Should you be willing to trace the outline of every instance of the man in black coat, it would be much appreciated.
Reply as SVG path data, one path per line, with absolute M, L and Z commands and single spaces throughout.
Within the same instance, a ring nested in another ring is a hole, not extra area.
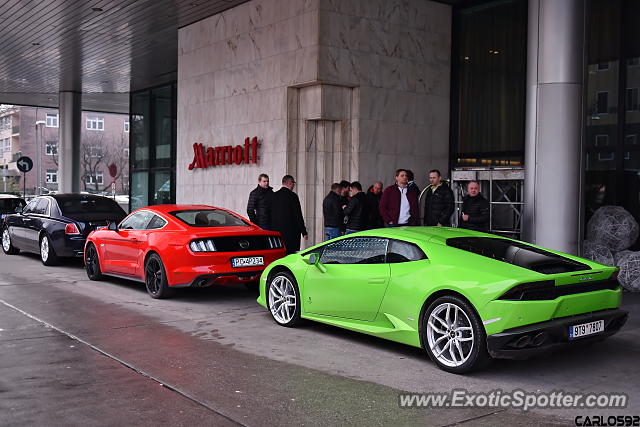
M 260 174 L 258 180 L 258 186 L 250 192 L 247 208 L 247 213 L 251 221 L 267 231 L 270 226 L 270 208 L 271 198 L 273 195 L 273 191 L 269 184 L 269 177 L 265 174 Z
M 362 185 L 357 181 L 350 184 L 350 200 L 344 210 L 346 221 L 346 228 L 345 235 L 368 229 L 369 215 L 369 210 L 366 196 L 362 191 Z
M 298 196 L 293 191 L 295 184 L 294 178 L 290 175 L 285 175 L 282 179 L 282 188 L 273 194 L 271 201 L 270 217 L 271 221 L 271 225 L 270 229 L 281 233 L 285 242 L 286 250 L 286 254 L 292 254 L 300 250 L 300 238 L 301 234 L 306 240 L 309 237 L 306 229 Z
M 344 225 L 344 219 L 342 193 L 342 187 L 338 182 L 331 185 L 331 190 L 323 201 L 323 212 L 325 240 L 333 239 L 341 235 L 341 230 Z
M 372 229 L 378 228 L 382 228 L 384 225 L 379 209 L 380 202 L 382 195 L 383 187 L 383 183 L 377 180 L 369 189 L 366 195 L 368 203 L 369 211 L 369 228 Z
M 424 225 L 431 226 L 450 226 L 450 218 L 454 211 L 454 199 L 453 192 L 442 178 L 439 170 L 434 170 L 429 171 L 429 180 L 430 184 L 426 191 L 426 198 L 424 216 Z
M 459 227 L 478 231 L 489 232 L 490 205 L 487 199 L 482 196 L 479 191 L 479 183 L 475 181 L 469 181 L 467 189 L 468 194 L 463 198 L 463 202 L 459 224 Z

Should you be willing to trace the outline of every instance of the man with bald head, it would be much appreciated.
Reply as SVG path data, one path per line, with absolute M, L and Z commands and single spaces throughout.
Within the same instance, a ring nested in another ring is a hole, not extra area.
M 379 207 L 383 189 L 383 184 L 381 181 L 377 181 L 369 187 L 366 196 L 369 209 L 369 228 L 373 229 L 378 228 L 382 228 L 384 225 L 382 218 L 380 214 Z
M 470 181 L 467 186 L 467 194 L 463 199 L 463 203 L 459 223 L 459 227 L 478 231 L 488 232 L 490 228 L 489 220 L 490 218 L 489 212 L 490 206 L 489 202 L 480 193 L 480 187 L 478 181 Z

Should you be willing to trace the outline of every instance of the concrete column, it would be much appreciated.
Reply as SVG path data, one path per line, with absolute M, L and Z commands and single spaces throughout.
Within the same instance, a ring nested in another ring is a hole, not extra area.
M 523 221 L 523 238 L 538 245 L 574 254 L 578 253 L 582 226 L 582 141 L 585 5 L 583 0 L 529 0 L 528 39 L 527 108 L 525 146 L 525 207 Z
M 59 131 L 59 143 L 58 147 L 59 169 L 58 173 L 59 185 L 59 191 L 65 193 L 76 192 L 80 192 L 80 142 L 81 120 L 81 93 L 68 91 L 70 92 L 59 92 L 59 112 L 60 116 Z

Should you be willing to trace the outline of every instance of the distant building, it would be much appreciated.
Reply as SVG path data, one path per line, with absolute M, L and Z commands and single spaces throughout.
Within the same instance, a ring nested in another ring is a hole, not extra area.
M 41 187 L 40 194 L 58 190 L 58 165 L 59 117 L 57 109 L 19 106 L 5 106 L 0 112 L 0 192 L 21 192 L 23 188 L 23 174 L 19 171 L 16 163 L 19 157 L 24 156 L 30 157 L 34 163 L 33 170 L 26 174 L 26 190 L 28 194 L 38 193 L 37 187 Z M 80 189 L 94 193 L 111 192 L 111 185 L 115 181 L 117 194 L 128 194 L 129 188 L 129 119 L 128 115 L 82 111 L 81 150 L 80 154 L 81 174 Z M 116 168 L 116 176 L 115 180 L 110 176 L 109 167 L 112 163 Z

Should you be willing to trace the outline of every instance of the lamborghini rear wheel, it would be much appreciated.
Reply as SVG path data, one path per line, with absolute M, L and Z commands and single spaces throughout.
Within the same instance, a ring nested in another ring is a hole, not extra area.
M 446 371 L 459 374 L 468 372 L 483 366 L 490 360 L 487 350 L 486 335 L 483 324 L 473 308 L 468 302 L 458 296 L 448 295 L 438 298 L 429 305 L 421 321 L 421 331 L 423 345 L 429 356 L 440 368 Z

